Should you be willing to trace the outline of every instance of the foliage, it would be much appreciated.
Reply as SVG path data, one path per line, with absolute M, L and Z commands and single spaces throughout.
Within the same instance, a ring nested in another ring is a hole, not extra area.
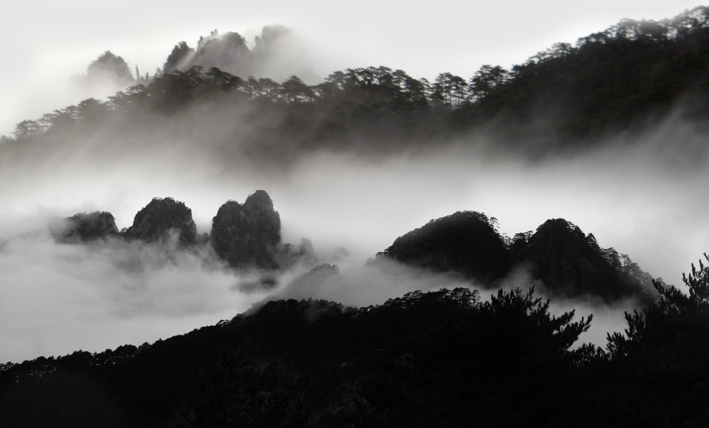
M 179 242 L 182 244 L 193 244 L 196 240 L 196 226 L 193 219 L 191 210 L 181 202 L 168 197 L 166 198 L 153 198 L 150 203 L 138 212 L 135 216 L 132 226 L 125 232 L 125 236 L 132 239 L 140 239 L 149 242 L 165 238 L 165 236 L 169 231 L 174 230 L 179 231 Z
M 410 77 L 404 70 L 393 70 L 385 66 L 349 69 L 333 72 L 320 84 L 308 85 L 295 75 L 282 82 L 250 76 L 238 77 L 215 67 L 204 69 L 194 52 L 184 43 L 177 46 L 165 65 L 166 72 L 156 74 L 151 80 L 140 78 L 137 85 L 117 93 L 107 104 L 94 100 L 48 114 L 41 119 L 20 121 L 15 132 L 15 139 L 26 143 L 54 134 L 59 141 L 99 129 L 118 118 L 129 121 L 127 126 L 117 127 L 122 131 L 146 120 L 175 116 L 208 104 L 216 111 L 253 110 L 253 117 L 265 121 L 252 123 L 254 144 L 277 144 L 282 147 L 340 149 L 345 146 L 364 154 L 371 152 L 383 153 L 404 145 L 411 147 L 438 144 L 441 138 L 472 130 L 498 131 L 503 144 L 517 145 L 536 154 L 584 148 L 606 132 L 622 129 L 641 129 L 648 118 L 665 115 L 679 103 L 683 103 L 685 115 L 699 121 L 704 120 L 709 86 L 707 68 L 709 28 L 707 7 L 701 6 L 673 18 L 657 22 L 624 20 L 604 31 L 579 39 L 576 44 L 559 43 L 508 70 L 498 66 L 484 65 L 468 79 L 443 71 L 432 81 Z M 229 43 L 230 36 L 240 47 L 239 36 L 235 34 L 221 39 L 207 38 L 202 44 Z M 225 135 L 225 143 L 242 140 L 238 134 Z M 525 139 L 501 137 L 525 134 Z

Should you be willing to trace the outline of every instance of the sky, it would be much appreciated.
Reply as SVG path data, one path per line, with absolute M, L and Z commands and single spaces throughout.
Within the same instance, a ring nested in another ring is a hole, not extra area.
M 325 261 L 341 263 L 342 287 L 323 297 L 338 296 L 347 304 L 373 304 L 420 286 L 457 285 L 444 278 L 412 279 L 408 271 L 372 272 L 363 263 L 391 244 L 395 238 L 433 219 L 461 210 L 478 210 L 498 219 L 501 231 L 509 235 L 534 229 L 547 219 L 563 217 L 596 236 L 600 245 L 626 253 L 654 276 L 676 285 L 709 243 L 709 203 L 704 197 L 709 170 L 706 158 L 687 159 L 681 153 L 705 142 L 704 136 L 673 116 L 638 137 L 644 146 L 623 144 L 626 150 L 604 151 L 536 164 L 513 159 L 490 159 L 479 153 L 459 152 L 455 145 L 434 154 L 411 154 L 376 160 L 324 153 L 297 160 L 291 170 L 274 173 L 215 160 L 208 147 L 197 145 L 189 132 L 177 139 L 132 144 L 81 142 L 11 164 L 0 162 L 0 362 L 42 355 L 62 355 L 77 349 L 97 351 L 127 343 L 137 344 L 175 335 L 234 316 L 265 296 L 240 292 L 240 284 L 254 278 L 239 278 L 223 270 L 204 267 L 202 256 L 147 245 L 116 243 L 102 247 L 57 245 L 46 230 L 52 220 L 84 211 L 103 210 L 112 212 L 120 229 L 131 225 L 134 214 L 154 197 L 172 196 L 190 206 L 200 232 L 207 232 L 219 206 L 231 198 L 242 202 L 257 189 L 267 190 L 281 216 L 284 242 L 296 243 L 307 237 Z M 238 32 L 252 41 L 264 25 L 283 24 L 299 32 L 314 70 L 323 77 L 338 69 L 385 65 L 430 80 L 443 71 L 469 78 L 483 63 L 511 67 L 558 42 L 575 42 L 578 38 L 607 28 L 623 18 L 659 20 L 677 15 L 697 3 L 617 1 L 480 4 L 444 0 L 422 8 L 399 3 L 362 1 L 337 8 L 332 2 L 241 3 L 216 1 L 206 4 L 123 1 L 113 10 L 94 2 L 70 0 L 63 2 L 15 2 L 3 13 L 0 36 L 5 42 L 0 78 L 0 134 L 11 134 L 16 123 L 81 101 L 81 95 L 69 89 L 70 77 L 85 72 L 87 65 L 108 49 L 145 73 L 161 66 L 176 43 L 183 40 L 192 46 L 213 30 Z M 280 287 L 303 271 L 296 269 L 279 279 Z M 346 260 L 335 260 L 341 245 L 352 255 Z M 617 310 L 608 319 L 623 321 Z

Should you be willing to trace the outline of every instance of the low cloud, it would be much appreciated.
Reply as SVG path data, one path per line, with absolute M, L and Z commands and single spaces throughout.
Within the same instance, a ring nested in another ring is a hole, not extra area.
M 185 333 L 200 326 L 213 324 L 222 319 L 229 319 L 263 297 L 260 293 L 245 294 L 233 289 L 239 279 L 206 251 L 191 251 L 178 249 L 175 238 L 159 244 L 148 244 L 137 241 L 127 242 L 119 239 L 81 244 L 58 244 L 46 229 L 4 238 L 0 249 L 0 318 L 4 327 L 0 332 L 0 341 L 3 345 L 0 361 L 17 361 L 41 355 L 61 355 L 80 349 L 95 352 L 127 343 L 138 344 Z

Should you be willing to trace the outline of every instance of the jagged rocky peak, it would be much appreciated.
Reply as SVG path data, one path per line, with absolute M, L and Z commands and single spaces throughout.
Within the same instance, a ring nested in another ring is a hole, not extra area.
M 89 213 L 78 213 L 70 217 L 64 219 L 64 223 L 60 229 L 53 232 L 57 240 L 63 242 L 86 242 L 116 236 L 119 232 L 115 222 L 114 216 L 109 212 L 101 212 L 98 211 Z
M 258 190 L 247 198 L 243 205 L 231 200 L 222 205 L 213 219 L 210 237 L 212 245 L 217 254 L 233 268 L 251 268 L 274 269 L 278 268 L 277 257 L 277 249 L 281 240 L 281 225 L 279 213 L 274 210 L 273 203 L 269 195 L 264 190 Z
M 166 197 L 168 198 L 155 198 L 135 215 L 133 224 L 125 233 L 126 237 L 150 242 L 166 238 L 170 232 L 179 232 L 179 242 L 182 244 L 193 244 L 196 240 L 196 226 L 193 220 L 191 210 L 182 202 Z
M 163 67 L 165 73 L 176 71 L 186 71 L 195 66 L 208 70 L 214 67 L 246 80 L 250 76 L 271 78 L 280 81 L 295 75 L 307 80 L 311 80 L 319 78 L 310 66 L 302 40 L 289 28 L 278 25 L 264 27 L 260 36 L 255 37 L 255 45 L 252 50 L 243 36 L 235 32 L 220 34 L 216 29 L 208 36 L 199 38 L 196 49 L 191 47 L 184 41 L 177 44 L 168 57 Z
M 459 274 L 466 278 L 475 280 L 484 285 L 491 285 L 494 281 L 503 277 L 509 269 L 509 255 L 503 239 L 497 231 L 494 218 L 489 218 L 484 214 L 471 211 L 462 211 L 432 221 L 396 239 L 390 247 L 377 255 L 390 258 L 403 263 L 430 269 L 439 272 L 450 272 Z

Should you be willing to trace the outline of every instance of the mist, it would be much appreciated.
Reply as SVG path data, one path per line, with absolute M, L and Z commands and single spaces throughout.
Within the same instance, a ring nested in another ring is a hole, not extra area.
M 681 104 L 661 120 L 648 121 L 639 131 L 607 134 L 579 149 L 529 157 L 539 142 L 524 134 L 512 137 L 482 130 L 439 141 L 393 142 L 373 133 L 343 141 L 300 143 L 259 133 L 260 127 L 284 121 L 285 117 L 264 115 L 249 103 L 195 104 L 172 115 L 146 114 L 139 122 L 115 113 L 98 127 L 27 143 L 0 143 L 0 314 L 0 361 L 66 354 L 79 349 L 96 352 L 128 343 L 140 345 L 229 319 L 267 298 L 321 298 L 356 306 L 375 305 L 408 292 L 458 286 L 479 288 L 477 284 L 388 262 L 367 263 L 400 236 L 434 219 L 462 210 L 478 211 L 495 218 L 501 232 L 510 237 L 519 232 L 533 231 L 547 219 L 564 218 L 595 236 L 600 245 L 628 255 L 652 276 L 681 287 L 681 276 L 706 252 L 709 239 L 709 201 L 704 197 L 709 177 L 706 130 L 685 118 Z M 131 226 L 134 215 L 154 197 L 172 197 L 190 207 L 199 233 L 208 233 L 219 206 L 229 200 L 243 201 L 258 188 L 267 191 L 281 217 L 283 242 L 297 244 L 303 237 L 312 241 L 318 261 L 298 264 L 278 274 L 273 289 L 258 288 L 260 272 L 233 272 L 204 247 L 184 251 L 173 240 L 151 244 L 113 239 L 81 245 L 57 243 L 50 231 L 61 219 L 80 212 L 109 211 L 114 215 L 119 229 Z M 339 68 L 388 64 L 417 76 L 449 71 L 468 77 L 480 64 L 519 61 L 551 44 L 546 41 L 538 48 L 527 47 L 518 60 L 499 61 L 491 56 L 464 64 L 430 60 L 420 45 L 406 58 L 390 54 L 412 33 L 396 34 L 397 43 L 345 27 L 346 37 L 323 36 L 322 30 L 311 26 L 280 45 L 259 72 L 280 81 L 292 74 L 287 66 L 305 72 L 309 84 Z M 156 38 L 131 60 L 130 43 L 102 46 L 88 44 L 66 57 L 59 48 L 51 55 L 37 55 L 35 63 L 55 72 L 49 79 L 33 65 L 24 65 L 27 76 L 6 99 L 23 99 L 2 121 L 32 119 L 92 95 L 70 89 L 69 76 L 84 72 L 88 63 L 107 48 L 151 73 L 182 38 L 195 48 L 195 40 L 217 26 L 221 32 L 240 29 L 223 20 L 204 29 L 201 20 L 184 33 L 168 32 L 170 40 Z M 591 330 L 580 339 L 603 345 L 606 332 L 625 329 L 623 311 L 633 309 L 635 302 L 620 302 L 610 306 L 593 300 L 563 300 L 552 297 L 554 314 L 576 308 L 578 317 L 594 314 Z M 288 285 L 320 263 L 336 264 L 339 273 L 298 292 Z M 535 282 L 522 270 L 504 280 L 503 288 L 535 286 Z M 250 48 L 263 27 L 255 18 L 242 26 Z M 436 40 L 436 56 L 446 51 L 463 58 L 461 45 Z M 578 34 L 583 35 L 618 21 L 614 19 Z M 281 22 L 295 28 L 296 19 Z M 144 65 L 144 57 L 160 59 Z M 98 97 L 111 94 L 104 88 Z
M 509 236 L 534 229 L 548 219 L 563 217 L 596 236 L 600 244 L 630 255 L 645 271 L 674 285 L 701 255 L 709 238 L 709 203 L 703 196 L 709 176 L 703 133 L 676 114 L 638 134 L 608 136 L 598 150 L 527 160 L 524 155 L 495 149 L 501 140 L 481 134 L 438 145 L 436 149 L 406 148 L 379 153 L 324 149 L 291 151 L 287 161 L 268 156 L 272 148 L 231 142 L 227 148 L 220 137 L 241 128 L 246 134 L 248 111 L 230 111 L 228 125 L 215 126 L 225 118 L 202 106 L 173 122 L 147 121 L 157 130 L 128 134 L 119 142 L 101 131 L 54 146 L 3 147 L 0 229 L 1 361 L 29 359 L 40 355 L 61 355 L 80 349 L 96 352 L 124 344 L 150 342 L 233 317 L 271 294 L 277 296 L 288 283 L 314 266 L 299 265 L 278 277 L 276 289 L 253 292 L 241 286 L 253 280 L 253 274 L 234 274 L 208 253 L 181 251 L 174 246 L 117 241 L 84 245 L 58 244 L 49 233 L 52 223 L 79 212 L 111 211 L 120 229 L 131 225 L 134 214 L 154 197 L 173 197 L 191 208 L 199 233 L 208 233 L 219 205 L 230 199 L 242 201 L 257 189 L 267 190 L 281 216 L 283 242 L 298 243 L 303 238 L 311 239 L 320 262 L 336 263 L 340 271 L 309 297 L 331 299 L 348 305 L 367 306 L 416 290 L 475 285 L 394 265 L 366 265 L 367 261 L 405 233 L 433 219 L 461 210 L 475 210 L 497 218 L 501 232 Z M 623 330 L 622 310 L 630 309 L 631 303 L 606 308 L 594 302 L 559 302 L 555 310 L 578 309 L 578 316 L 595 313 L 591 332 L 581 339 L 602 345 L 607 331 Z

